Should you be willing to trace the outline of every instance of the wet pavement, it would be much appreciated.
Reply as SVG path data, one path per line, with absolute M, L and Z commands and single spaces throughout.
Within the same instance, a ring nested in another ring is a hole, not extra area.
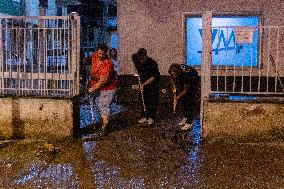
M 104 188 L 131 188 L 146 189 L 173 188 L 254 188 L 258 189 L 267 188 L 277 189 L 284 188 L 284 142 L 280 140 L 276 141 L 256 142 L 248 141 L 235 143 L 226 141 L 202 142 L 200 135 L 200 124 L 198 118 L 195 119 L 192 131 L 180 133 L 175 125 L 177 120 L 170 117 L 161 119 L 151 126 L 140 125 L 130 121 L 125 123 L 119 122 L 112 122 L 111 131 L 107 137 L 99 137 L 92 127 L 97 126 L 98 119 L 97 114 L 91 118 L 88 104 L 83 103 L 81 109 L 81 128 L 89 128 L 77 138 L 71 138 L 55 142 L 36 140 L 7 141 L 0 143 L 0 188 Z M 121 118 L 119 112 L 124 110 L 121 106 L 114 106 L 113 114 Z

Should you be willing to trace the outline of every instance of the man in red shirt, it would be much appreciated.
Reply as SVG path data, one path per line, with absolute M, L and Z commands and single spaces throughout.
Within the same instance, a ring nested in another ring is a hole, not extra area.
M 95 100 L 99 112 L 102 119 L 102 127 L 101 132 L 102 136 L 107 134 L 107 129 L 109 121 L 110 111 L 110 105 L 114 97 L 117 87 L 117 81 L 115 75 L 114 67 L 112 63 L 112 62 L 107 55 L 108 47 L 105 45 L 99 44 L 98 46 L 98 50 L 92 54 L 92 63 L 90 71 L 90 83 L 88 91 L 90 93 L 99 92 L 99 95 Z

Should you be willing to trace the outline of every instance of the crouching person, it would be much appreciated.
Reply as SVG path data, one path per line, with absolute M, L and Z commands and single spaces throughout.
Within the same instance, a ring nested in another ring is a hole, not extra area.
M 170 75 L 173 92 L 174 99 L 173 100 L 174 114 L 177 104 L 182 106 L 181 108 L 182 110 L 183 118 L 179 124 L 181 130 L 188 130 L 192 128 L 192 123 L 195 116 L 199 107 L 197 90 L 198 88 L 198 72 L 192 67 L 190 67 L 184 64 L 171 64 L 168 71 Z
M 94 95 L 95 101 L 102 120 L 102 124 L 101 133 L 99 133 L 103 136 L 108 134 L 108 128 L 110 113 L 110 106 L 115 94 L 117 87 L 117 81 L 115 75 L 114 66 L 110 59 L 107 55 L 108 48 L 106 45 L 98 44 L 98 50 L 92 54 L 92 62 L 90 72 L 90 86 L 88 90 L 89 93 L 100 93 L 97 97 Z

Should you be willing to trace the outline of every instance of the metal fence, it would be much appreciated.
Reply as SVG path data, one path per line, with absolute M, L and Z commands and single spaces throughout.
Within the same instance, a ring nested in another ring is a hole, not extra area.
M 18 16 L 20 17 L 6 16 L 0 16 L 0 96 L 34 96 L 57 97 L 72 97 L 79 93 L 79 60 L 80 38 L 80 18 L 75 12 L 67 16 L 50 16 L 30 17 Z
M 206 76 L 212 78 L 206 80 L 211 83 L 203 86 L 211 86 L 208 90 L 210 94 L 218 93 L 233 94 L 261 95 L 284 96 L 284 90 L 284 26 L 270 26 L 248 27 L 241 27 L 224 26 L 212 28 L 211 39 L 213 34 L 218 38 L 216 48 L 211 50 L 211 64 L 203 65 L 203 70 L 209 70 L 210 74 Z M 205 73 L 202 75 L 206 77 Z

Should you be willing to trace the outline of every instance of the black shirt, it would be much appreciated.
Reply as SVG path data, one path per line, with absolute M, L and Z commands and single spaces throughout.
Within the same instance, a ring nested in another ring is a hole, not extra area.
M 141 83 L 141 84 L 143 83 L 152 77 L 154 77 L 155 78 L 153 82 L 148 85 L 145 86 L 145 90 L 150 89 L 158 89 L 159 87 L 160 77 L 160 73 L 158 67 L 158 65 L 156 61 L 149 57 L 147 57 L 144 63 L 140 63 L 137 54 L 133 54 L 132 57 L 133 62 L 140 77 Z
M 177 80 L 177 87 L 179 92 L 183 91 L 185 86 L 187 85 L 188 86 L 188 90 L 187 91 L 186 96 L 190 96 L 192 97 L 197 95 L 198 85 L 198 72 L 192 67 L 188 66 L 184 64 L 181 64 L 181 66 L 182 70 L 183 70 L 181 75 L 180 76 Z

